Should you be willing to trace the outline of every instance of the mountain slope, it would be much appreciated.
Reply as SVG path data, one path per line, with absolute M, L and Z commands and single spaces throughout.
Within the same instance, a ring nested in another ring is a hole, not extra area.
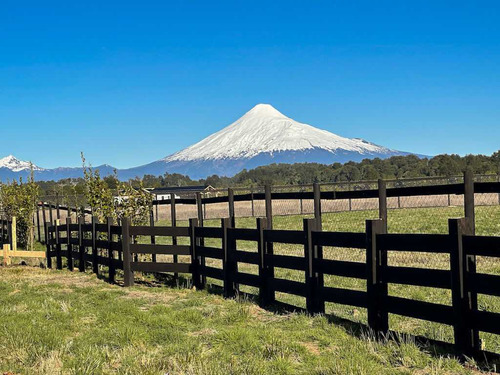
M 358 138 L 350 139 L 296 121 L 286 116 L 268 104 L 259 104 L 235 122 L 195 144 L 156 162 L 128 170 L 120 171 L 120 176 L 128 176 L 140 175 L 143 170 L 150 174 L 158 174 L 164 172 L 186 174 L 193 178 L 203 178 L 213 174 L 232 176 L 242 170 L 273 163 L 314 162 L 328 164 L 336 162 L 359 161 L 366 158 L 385 157 L 410 154 L 374 144 Z
M 249 159 L 263 153 L 271 153 L 290 151 L 303 151 L 317 148 L 333 152 L 339 151 L 356 152 L 363 154 L 378 153 L 390 153 L 392 150 L 366 142 L 360 139 L 352 139 L 341 137 L 333 133 L 300 123 L 284 115 L 268 104 L 258 104 L 243 116 L 232 124 L 197 143 L 164 159 L 165 162 L 203 160 L 240 159 Z
M 38 170 L 42 170 L 42 168 L 37 167 L 37 166 L 26 161 L 22 161 L 18 159 L 12 155 L 9 155 L 3 158 L 0 158 L 0 168 L 4 168 L 8 169 L 13 172 L 18 172 L 28 170 L 26 171 L 30 171 L 30 168 L 33 167 L 33 170 L 37 171 Z

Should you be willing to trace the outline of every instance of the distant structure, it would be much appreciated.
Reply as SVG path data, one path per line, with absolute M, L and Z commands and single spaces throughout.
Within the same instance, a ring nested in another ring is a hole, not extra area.
M 145 189 L 153 195 L 155 200 L 170 200 L 173 194 L 176 199 L 185 198 L 194 198 L 196 195 L 196 193 L 201 193 L 205 196 L 209 196 L 215 193 L 217 190 L 210 185 L 205 186 L 202 185 L 198 186 L 182 186 L 151 188 Z

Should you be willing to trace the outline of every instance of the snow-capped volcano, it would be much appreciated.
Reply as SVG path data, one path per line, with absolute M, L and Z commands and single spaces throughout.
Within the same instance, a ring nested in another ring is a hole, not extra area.
M 17 172 L 26 170 L 30 170 L 31 163 L 27 161 L 22 161 L 18 159 L 12 155 L 9 155 L 3 158 L 0 158 L 0 168 L 6 168 L 14 172 Z M 42 169 L 33 164 L 33 169 L 36 170 L 40 170 Z
M 120 180 L 143 176 L 147 174 L 159 176 L 167 173 L 180 173 L 195 179 L 205 178 L 212 175 L 232 176 L 243 170 L 274 163 L 312 163 L 331 164 L 337 162 L 360 161 L 366 158 L 386 158 L 397 155 L 408 155 L 409 153 L 394 150 L 368 142 L 359 138 L 346 138 L 291 119 L 268 104 L 258 104 L 235 122 L 195 144 L 160 160 L 134 168 L 117 170 Z M 29 175 L 31 163 L 19 160 L 10 155 L 0 160 L 0 181 L 6 181 Z M 65 178 L 83 177 L 82 167 L 45 169 L 34 166 L 36 180 L 59 180 Z M 103 177 L 114 173 L 114 168 L 108 165 L 102 165 L 97 167 Z
M 158 175 L 166 172 L 184 174 L 196 179 L 204 178 L 213 174 L 231 176 L 243 170 L 274 163 L 295 163 L 312 162 L 326 164 L 337 162 L 360 161 L 366 158 L 386 158 L 396 155 L 407 155 L 408 153 L 389 149 L 357 138 L 352 139 L 343 137 L 291 119 L 268 104 L 258 104 L 240 118 L 228 126 L 193 145 L 153 163 L 130 169 L 118 171 L 120 178 L 127 178 L 149 174 Z
M 273 154 L 277 152 L 294 151 L 303 151 L 317 149 L 325 150 L 332 153 L 345 151 L 368 155 L 373 154 L 390 154 L 392 150 L 366 142 L 361 139 L 351 139 L 342 137 L 332 133 L 306 124 L 300 123 L 286 116 L 268 104 L 258 104 L 232 124 L 197 143 L 162 160 L 167 162 L 180 161 L 235 159 L 250 159 L 262 153 Z

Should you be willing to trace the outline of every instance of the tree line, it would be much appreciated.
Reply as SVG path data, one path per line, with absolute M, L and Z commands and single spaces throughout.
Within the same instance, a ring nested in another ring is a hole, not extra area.
M 490 156 L 480 155 L 468 155 L 464 156 L 443 154 L 430 158 L 419 158 L 415 155 L 401 156 L 396 156 L 385 159 L 365 159 L 360 162 L 336 163 L 329 165 L 314 163 L 280 164 L 273 164 L 249 170 L 244 170 L 232 177 L 212 175 L 204 179 L 194 180 L 187 176 L 176 173 L 166 173 L 161 176 L 146 175 L 129 181 L 129 185 L 136 187 L 142 186 L 148 188 L 202 185 L 210 185 L 216 188 L 262 186 L 266 184 L 279 185 L 295 185 L 332 182 L 351 182 L 363 180 L 416 178 L 421 177 L 448 177 L 462 174 L 466 169 L 470 169 L 476 174 L 500 174 L 500 150 Z M 71 204 L 84 194 L 86 189 L 85 180 L 81 179 L 68 179 L 57 181 L 38 181 L 42 196 L 58 196 Z M 101 178 L 110 190 L 116 190 L 121 184 L 114 175 Z

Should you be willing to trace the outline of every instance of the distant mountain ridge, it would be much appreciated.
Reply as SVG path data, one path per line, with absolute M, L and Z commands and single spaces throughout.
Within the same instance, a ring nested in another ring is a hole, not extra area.
M 232 176 L 244 169 L 249 169 L 273 163 L 297 163 L 312 162 L 326 164 L 337 162 L 360 161 L 366 158 L 386 158 L 398 155 L 409 155 L 410 153 L 391 149 L 357 138 L 346 138 L 312 126 L 298 122 L 286 116 L 268 104 L 258 104 L 240 118 L 225 128 L 182 150 L 157 161 L 133 168 L 116 170 L 120 179 L 125 180 L 146 174 L 161 175 L 167 172 L 187 175 L 194 179 L 204 178 L 214 174 Z M 0 180 L 12 179 L 29 174 L 29 162 L 21 161 L 11 155 L 0 160 Z M 34 166 L 36 180 L 53 180 L 83 177 L 82 167 L 46 169 Z M 101 175 L 105 176 L 113 173 L 114 167 L 107 165 L 95 167 L 100 170 Z

